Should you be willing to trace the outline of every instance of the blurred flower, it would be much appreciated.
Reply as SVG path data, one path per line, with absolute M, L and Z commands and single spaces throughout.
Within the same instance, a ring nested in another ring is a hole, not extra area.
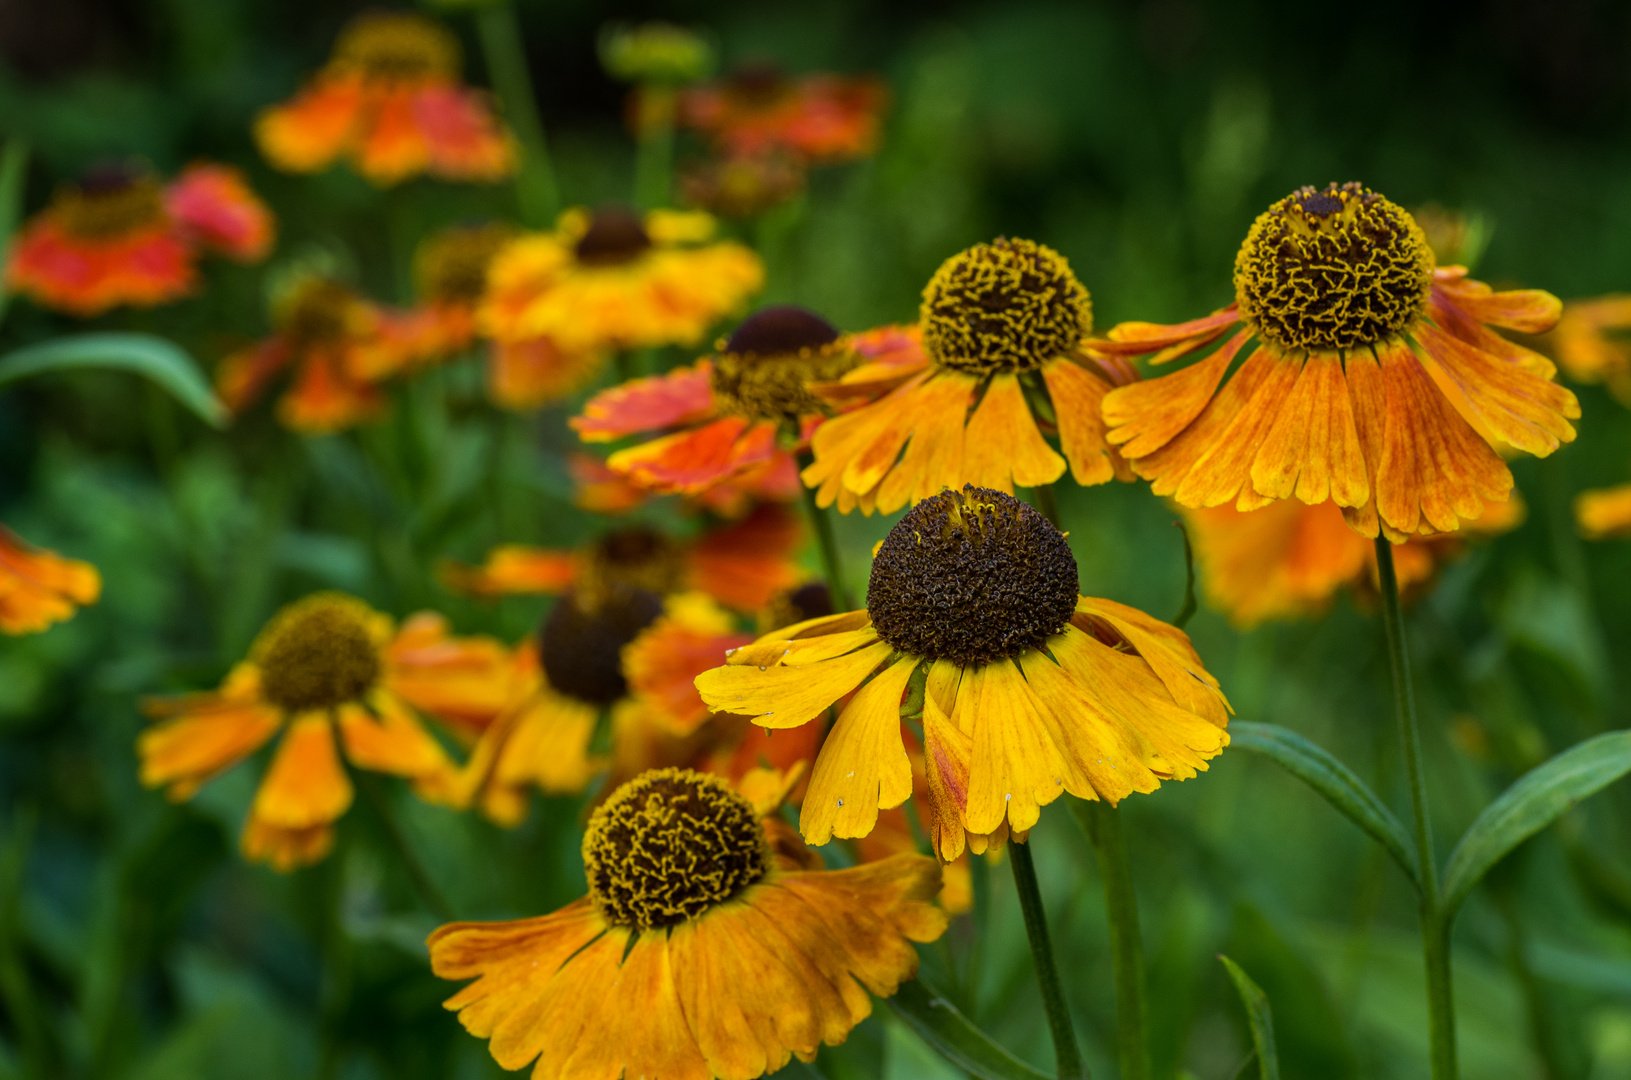
M 809 1062 L 821 1044 L 836 1045 L 872 1010 L 865 990 L 886 997 L 917 972 L 918 956 L 911 943 L 937 940 L 946 928 L 946 916 L 929 902 L 940 889 L 940 870 L 933 860 L 909 854 L 842 871 L 821 871 L 819 859 L 787 835 L 774 813 L 785 783 L 756 773 L 745 779 L 741 795 L 719 780 L 693 771 L 649 771 L 617 790 L 591 817 L 583 845 L 589 896 L 549 915 L 505 923 L 454 923 L 438 929 L 428 940 L 433 972 L 446 979 L 477 979 L 445 1003 L 507 1070 L 532 1066 L 536 1080 L 585 1075 L 747 1080 L 783 1067 L 794 1053 Z
M 1064 538 L 1041 514 L 1005 493 L 969 486 L 925 499 L 906 514 L 880 545 L 872 569 L 866 609 L 817 619 L 765 635 L 696 680 L 709 708 L 749 716 L 760 726 L 782 730 L 807 724 L 854 690 L 819 752 L 801 812 L 800 831 L 810 844 L 871 833 L 882 810 L 901 805 L 913 792 L 912 768 L 901 733 L 903 695 L 922 703 L 928 798 L 925 813 L 933 846 L 943 861 L 1002 843 L 1010 832 L 1022 842 L 1046 805 L 1063 793 L 1115 803 L 1132 792 L 1153 792 L 1163 780 L 1191 778 L 1227 745 L 1228 703 L 1182 632 L 1127 606 L 1078 595 L 1076 563 Z
M 390 367 L 378 354 L 394 351 L 395 345 L 385 336 L 386 312 L 334 279 L 307 275 L 289 286 L 273 304 L 273 335 L 223 360 L 216 379 L 219 396 L 236 413 L 241 413 L 261 397 L 272 380 L 288 369 L 295 369 L 293 384 L 278 403 L 278 417 L 283 424 L 302 433 L 317 434 L 340 430 L 381 414 L 385 399 L 364 374 Z
M 264 110 L 255 123 L 255 137 L 265 157 L 280 170 L 301 173 L 322 171 L 343 155 L 372 183 L 390 185 L 424 172 L 445 180 L 494 181 L 511 174 L 516 163 L 514 140 L 501 126 L 486 95 L 459 82 L 461 59 L 457 39 L 438 23 L 418 14 L 373 12 L 357 16 L 340 34 L 329 62 L 292 101 Z
M 865 157 L 877 148 L 881 115 L 889 99 L 885 85 L 877 78 L 816 75 L 793 79 L 770 64 L 743 67 L 722 82 L 683 91 L 679 103 L 681 124 L 707 137 L 729 156 L 779 150 L 789 152 L 809 163 L 827 163 Z
M 1578 528 L 1582 536 L 1589 540 L 1623 539 L 1631 538 L 1631 485 L 1621 485 L 1614 487 L 1581 492 L 1575 499 L 1574 510 Z
M 489 291 L 480 313 L 483 330 L 502 345 L 515 346 L 544 337 L 556 351 L 566 356 L 697 342 L 712 324 L 736 310 L 763 284 L 763 268 L 756 254 L 734 241 L 709 242 L 715 223 L 705 214 L 655 210 L 642 219 L 626 209 L 603 208 L 591 214 L 581 209 L 564 212 L 555 232 L 522 236 L 500 252 L 489 271 Z
M 648 22 L 632 26 L 620 24 L 609 25 L 602 30 L 599 41 L 601 63 L 609 75 L 626 82 L 652 82 L 677 85 L 704 77 L 713 69 L 714 51 L 705 38 L 693 31 L 664 22 Z
M 1282 500 L 1246 514 L 1230 506 L 1181 510 L 1189 525 L 1206 592 L 1212 604 L 1229 615 L 1238 626 L 1249 627 L 1268 620 L 1314 615 L 1324 610 L 1338 589 L 1347 586 L 1372 594 L 1378 588 L 1374 544 L 1347 526 L 1339 507 L 1329 501 L 1312 506 L 1293 500 Z M 1463 533 L 1414 538 L 1394 549 L 1395 569 L 1401 592 L 1427 585 L 1440 567 L 1464 551 Z M 1523 501 L 1515 495 L 1507 501 L 1489 503 L 1482 515 L 1466 523 L 1465 534 L 1496 535 L 1516 527 L 1523 520 Z
M 1448 209 L 1433 202 L 1412 210 L 1411 215 L 1419 226 L 1439 266 L 1461 265 L 1470 269 L 1475 267 L 1490 237 L 1492 231 L 1481 214 Z
M 32 547 L 4 526 L 0 526 L 0 634 L 17 635 L 41 632 L 53 624 L 71 618 L 78 607 L 96 603 L 101 593 L 101 578 L 95 567 L 88 563 L 65 558 L 53 552 Z
M 394 633 L 391 620 L 356 599 L 336 593 L 316 593 L 285 607 L 260 631 L 246 660 L 235 667 L 217 691 L 148 700 L 143 709 L 161 721 L 143 732 L 137 743 L 143 785 L 164 788 L 172 800 L 188 800 L 205 782 L 244 759 L 281 732 L 282 736 L 256 793 L 241 841 L 245 856 L 284 871 L 322 859 L 333 844 L 333 825 L 352 803 L 353 790 L 336 746 L 336 735 L 351 766 L 408 778 L 425 799 L 449 803 L 455 796 L 455 766 L 420 720 L 420 712 L 489 720 L 493 706 L 482 672 L 472 670 L 469 645 L 445 639 L 445 624 L 418 619 Z M 439 643 L 457 655 L 453 662 L 433 655 Z
M 1157 353 L 1151 363 L 1164 363 L 1230 336 L 1210 357 L 1171 375 L 1113 390 L 1102 403 L 1111 441 L 1158 494 L 1195 508 L 1233 503 L 1244 512 L 1293 496 L 1309 505 L 1333 500 L 1359 533 L 1400 543 L 1412 536 L 1455 531 L 1511 492 L 1512 474 L 1492 446 L 1501 443 L 1542 457 L 1574 438 L 1579 406 L 1572 392 L 1550 381 L 1556 369 L 1543 357 L 1492 332 L 1486 324 L 1534 334 L 1555 324 L 1561 304 L 1542 290 L 1494 292 L 1458 267 L 1437 268 L 1421 230 L 1403 209 L 1356 183 L 1321 189 L 1305 187 L 1276 203 L 1254 223 L 1235 263 L 1237 302 L 1205 318 L 1174 326 L 1123 323 L 1095 348 L 1125 355 Z M 1257 346 L 1219 392 L 1227 370 L 1255 336 Z
M 802 443 L 831 409 L 809 389 L 810 382 L 836 379 L 865 363 L 879 346 L 887 347 L 893 339 L 871 335 L 845 336 L 819 315 L 791 304 L 765 307 L 743 322 L 729 338 L 716 343 L 716 355 L 664 375 L 634 380 L 596 395 L 570 423 L 585 441 L 608 441 L 633 434 L 664 433 L 610 455 L 609 468 L 658 493 L 700 494 L 719 483 L 736 480 L 788 453 L 783 443 Z
M 756 217 L 804 192 L 806 181 L 805 169 L 797 160 L 785 152 L 772 150 L 751 153 L 729 154 L 691 165 L 680 176 L 680 186 L 685 202 L 721 216 L 740 219 Z
M 711 715 L 694 686 L 696 676 L 718 665 L 728 653 L 753 641 L 753 635 L 738 632 L 735 618 L 704 592 L 688 592 L 669 597 L 663 614 L 626 646 L 623 652 L 623 670 L 631 693 L 645 706 L 647 713 L 677 735 L 688 735 L 702 725 Z
M 690 498 L 690 505 L 727 519 L 740 519 L 762 502 L 787 502 L 798 498 L 802 490 L 796 465 L 789 454 L 778 454 L 765 462 L 742 471 L 735 479 L 719 483 Z M 574 485 L 574 504 L 593 513 L 615 515 L 626 513 L 656 497 L 656 493 L 631 481 L 613 470 L 600 458 L 588 453 L 575 453 L 568 456 L 568 469 Z
M 1110 388 L 1137 378 L 1130 365 L 1086 351 L 1092 316 L 1090 296 L 1058 252 L 1026 240 L 1000 240 L 968 249 L 943 263 L 924 291 L 919 326 L 889 333 L 889 349 L 877 361 L 818 391 L 837 405 L 861 403 L 824 424 L 812 438 L 813 461 L 801 475 L 821 506 L 888 512 L 966 482 L 1003 491 L 1052 483 L 1069 467 L 1078 484 L 1097 484 L 1131 476 L 1104 440 L 1099 404 Z M 1043 423 L 1059 433 L 1062 457 L 1043 438 Z
M 1631 295 L 1611 295 L 1566 303 L 1556 326 L 1543 340 L 1548 350 L 1569 377 L 1582 383 L 1603 383 L 1621 403 L 1631 406 L 1631 346 L 1622 332 L 1631 331 Z
M 242 262 L 259 261 L 270 248 L 274 233 L 273 217 L 237 171 L 226 166 L 200 163 L 188 167 L 167 188 L 143 169 L 123 164 L 101 167 L 57 191 L 50 205 L 25 224 L 14 243 L 7 265 L 7 286 L 44 306 L 87 318 L 119 305 L 151 306 L 172 302 L 194 291 L 199 249 L 208 249 Z
M 691 540 L 679 542 L 645 526 L 624 527 L 608 533 L 592 545 L 576 550 L 548 549 L 506 544 L 492 550 L 483 566 L 472 568 L 449 562 L 442 567 L 443 579 L 451 590 L 484 596 L 561 593 L 570 588 L 596 594 L 619 582 L 661 594 L 698 588 L 737 610 L 752 612 L 769 604 L 776 594 L 799 580 L 800 572 L 793 560 L 804 534 L 797 517 L 780 504 L 761 504 L 740 520 L 716 523 Z

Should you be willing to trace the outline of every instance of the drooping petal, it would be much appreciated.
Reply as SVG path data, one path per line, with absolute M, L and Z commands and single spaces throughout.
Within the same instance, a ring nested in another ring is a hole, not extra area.
M 1052 740 L 1025 679 L 1012 661 L 1003 660 L 968 671 L 957 694 L 956 713 L 968 712 L 972 721 L 966 725 L 973 733 L 965 821 L 968 832 L 987 834 L 997 831 L 1006 819 L 1012 831 L 1027 832 L 1040 819 L 1040 808 L 1062 795 L 1069 769 Z
M 713 412 L 710 362 L 702 361 L 695 365 L 676 369 L 666 374 L 636 379 L 597 394 L 585 406 L 582 414 L 569 420 L 570 425 L 584 441 L 608 441 L 633 434 L 691 425 L 709 418 Z
M 1576 432 L 1567 419 L 1580 417 L 1579 401 L 1569 389 L 1490 355 L 1425 323 L 1414 332 L 1428 357 L 1442 369 L 1459 390 L 1467 407 L 1486 429 L 1505 442 L 1537 456 L 1547 456 L 1562 443 L 1573 442 Z
M 1106 436 L 1108 442 L 1119 447 L 1124 456 L 1135 459 L 1150 455 L 1168 445 L 1203 414 L 1237 353 L 1250 336 L 1243 331 L 1233 337 L 1213 355 L 1169 375 L 1116 388 L 1106 394 L 1102 403 L 1102 413 L 1108 429 Z
M 804 574 L 793 558 L 804 539 L 804 530 L 797 516 L 781 505 L 766 503 L 756 506 L 744 519 L 705 533 L 689 550 L 690 582 L 730 606 L 745 612 L 756 612 L 766 607 L 777 595 L 795 586 Z
M 284 171 L 302 173 L 319 171 L 327 167 L 343 152 L 354 135 L 362 102 L 361 82 L 359 78 L 323 76 L 287 103 L 264 110 L 256 120 L 254 131 L 259 148 L 273 166 Z
M 1219 395 L 1207 409 L 1220 408 L 1218 430 L 1172 494 L 1182 504 L 1195 507 L 1212 506 L 1235 500 L 1238 509 L 1249 510 L 1269 502 L 1250 488 L 1251 463 L 1262 446 L 1300 372 L 1301 360 L 1259 347 L 1235 375 L 1224 394 Z M 1173 449 L 1186 438 L 1199 432 L 1206 418 L 1205 416 L 1165 449 Z M 1224 400 L 1234 391 L 1234 415 L 1225 421 Z
M 1106 427 L 1101 411 L 1104 396 L 1114 388 L 1110 384 L 1073 361 L 1063 359 L 1044 366 L 1041 371 L 1054 407 L 1061 446 L 1075 482 L 1082 486 L 1106 483 L 1118 474 L 1119 455 L 1106 442 Z
M 965 482 L 1011 494 L 1015 484 L 1032 487 L 1051 483 L 1065 472 L 1066 462 L 1044 441 L 1015 374 L 998 374 L 990 380 L 985 394 L 966 426 L 960 474 Z
M 268 824 L 288 829 L 303 829 L 334 822 L 345 812 L 353 798 L 352 785 L 343 768 L 335 744 L 332 724 L 326 714 L 306 713 L 296 717 L 289 725 L 256 794 L 252 810 L 253 817 Z
M 885 669 L 855 694 L 828 735 L 815 764 L 800 816 L 800 831 L 807 843 L 818 846 L 836 836 L 843 838 L 866 836 L 876 824 L 879 809 L 901 805 L 912 793 L 912 769 L 901 737 L 900 702 L 916 665 L 904 659 Z
M 973 741 L 946 714 L 939 703 L 937 694 L 926 691 L 922 717 L 926 774 L 925 823 L 932 849 L 944 864 L 956 859 L 964 852 L 966 832 L 964 822 L 968 800 Z M 938 661 L 933 668 L 952 667 L 948 662 Z
M 697 689 L 711 710 L 752 717 L 758 725 L 769 728 L 795 727 L 814 719 L 861 683 L 894 649 L 881 641 L 836 658 L 805 664 L 784 664 L 762 670 L 754 666 L 729 664 L 704 673 L 696 678 Z
M 165 787 L 168 798 L 179 801 L 190 798 L 203 783 L 250 755 L 274 735 L 283 721 L 279 710 L 269 705 L 215 698 L 143 731 L 137 739 L 141 783 L 150 787 Z
M 1340 506 L 1361 507 L 1370 497 L 1369 483 L 1340 357 L 1331 353 L 1310 353 L 1266 440 L 1252 462 L 1251 485 L 1259 494 L 1276 499 L 1295 497 L 1311 506 L 1331 499 Z

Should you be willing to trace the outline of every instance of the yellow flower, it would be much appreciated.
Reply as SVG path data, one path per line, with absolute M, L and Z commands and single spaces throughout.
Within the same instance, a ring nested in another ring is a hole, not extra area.
M 1631 537 L 1631 485 L 1620 485 L 1615 487 L 1582 492 L 1576 497 L 1574 508 L 1578 527 L 1582 536 L 1589 540 L 1622 539 Z
M 1546 338 L 1551 354 L 1571 378 L 1584 383 L 1603 383 L 1621 403 L 1631 405 L 1631 349 L 1624 335 L 1631 327 L 1631 295 L 1619 294 L 1566 303 L 1556 326 Z
M 921 697 L 931 838 L 942 860 L 952 861 L 967 845 L 978 854 L 1011 832 L 1021 841 L 1059 794 L 1116 802 L 1133 792 L 1153 792 L 1163 780 L 1191 778 L 1227 745 L 1228 703 L 1182 632 L 1123 604 L 1078 595 L 1076 563 L 1062 534 L 1035 510 L 1004 493 L 969 486 L 923 500 L 892 529 L 874 558 L 865 610 L 817 618 L 765 635 L 696 680 L 710 709 L 749 716 L 760 726 L 777 729 L 807 725 L 853 691 L 820 751 L 802 809 L 799 829 L 810 843 L 870 834 L 881 810 L 901 805 L 913 792 L 912 770 L 902 736 L 902 696 Z
M 96 602 L 101 592 L 101 579 L 95 567 L 85 562 L 63 558 L 56 553 L 31 547 L 9 530 L 0 525 L 0 633 L 18 635 L 43 631 L 51 625 L 72 617 L 78 607 Z

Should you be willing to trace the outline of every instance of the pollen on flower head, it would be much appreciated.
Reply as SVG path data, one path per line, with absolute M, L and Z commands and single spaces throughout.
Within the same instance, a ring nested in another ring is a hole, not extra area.
M 332 63 L 339 68 L 357 70 L 366 76 L 379 79 L 419 80 L 429 78 L 453 78 L 458 74 L 461 60 L 457 39 L 444 27 L 421 15 L 395 12 L 369 12 L 357 17 L 343 29 L 334 46 Z
M 493 258 L 516 234 L 516 229 L 504 223 L 490 222 L 455 226 L 431 237 L 421 244 L 415 254 L 414 263 L 415 283 L 420 296 L 432 301 L 474 304 L 485 293 L 487 270 Z
M 622 649 L 663 613 L 663 600 L 656 593 L 614 582 L 591 602 L 575 591 L 563 595 L 543 622 L 539 635 L 542 667 L 551 687 L 560 693 L 594 705 L 608 705 L 627 695 L 628 689 L 622 668 Z
M 652 241 L 640 217 L 630 209 L 619 206 L 606 206 L 595 210 L 584 233 L 576 242 L 574 253 L 578 263 L 591 266 L 614 266 L 630 263 L 652 247 Z
M 923 347 L 941 366 L 980 375 L 1033 370 L 1073 349 L 1093 328 L 1090 294 L 1057 251 L 1028 240 L 1000 238 L 990 244 L 978 244 L 944 262 L 924 290 L 920 313 Z
M 104 164 L 87 171 L 76 184 L 64 187 L 55 196 L 51 210 L 64 231 L 79 238 L 91 240 L 122 236 L 165 220 L 163 190 L 157 178 L 144 170 L 121 162 Z
M 867 593 L 867 609 L 877 633 L 886 643 L 907 654 L 966 665 L 981 665 L 1035 648 L 1063 629 L 1079 601 L 1077 565 L 1064 536 L 1040 512 L 1008 494 L 967 485 L 960 491 L 947 490 L 918 504 L 888 533 L 874 560 Z
M 1336 350 L 1377 343 L 1396 335 L 1424 315 L 1436 260 L 1423 232 L 1407 211 L 1358 183 L 1331 184 L 1320 190 L 1307 185 L 1277 202 L 1255 221 L 1237 256 L 1234 279 L 1241 317 L 1267 341 L 1289 350 Z
M 718 343 L 710 377 L 716 403 L 722 411 L 754 419 L 797 425 L 804 416 L 824 414 L 826 406 L 808 389 L 808 383 L 834 380 L 861 364 L 861 357 L 848 347 L 837 328 L 816 313 L 795 305 L 772 305 L 759 310 L 743 322 L 729 338 Z
M 330 708 L 363 698 L 379 677 L 381 665 L 379 650 L 369 625 L 374 616 L 366 604 L 345 595 L 325 592 L 311 595 L 282 609 L 261 631 L 249 653 L 259 670 L 264 699 L 290 712 Z
M 690 770 L 669 768 L 646 772 L 618 788 L 590 817 L 583 844 L 583 859 L 592 903 L 611 924 L 644 930 L 681 924 L 724 902 L 765 877 L 771 865 L 771 850 L 753 805 L 718 778 Z

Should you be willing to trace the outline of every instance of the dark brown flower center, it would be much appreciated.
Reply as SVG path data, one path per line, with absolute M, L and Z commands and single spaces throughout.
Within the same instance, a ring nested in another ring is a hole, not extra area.
M 1059 252 L 1027 240 L 1000 238 L 992 243 L 974 246 L 944 262 L 924 290 L 920 313 L 924 348 L 940 365 L 977 375 L 1034 370 L 1057 357 L 1069 354 L 1092 329 L 1091 297 Z
M 826 413 L 826 405 L 809 390 L 808 383 L 834 380 L 861 364 L 861 357 L 847 346 L 836 327 L 816 313 L 794 305 L 773 305 L 762 309 L 743 322 L 729 338 L 721 344 L 712 365 L 711 384 L 718 406 L 724 411 L 754 419 L 797 425 L 803 417 Z
M 575 246 L 575 255 L 578 262 L 592 266 L 613 266 L 630 263 L 652 247 L 652 242 L 644 227 L 641 218 L 632 211 L 621 207 L 604 207 L 595 211 L 587 229 Z
M 73 236 L 89 240 L 104 240 L 118 238 L 164 221 L 165 211 L 162 187 L 157 179 L 142 169 L 121 162 L 100 165 L 86 172 L 77 183 L 60 189 L 53 200 L 53 213 L 61 227 Z
M 274 320 L 281 333 L 297 342 L 306 343 L 334 341 L 349 335 L 354 328 L 359 308 L 359 298 L 350 288 L 329 278 L 312 277 L 294 284 L 275 306 Z
M 761 615 L 758 621 L 758 629 L 761 634 L 816 618 L 832 615 L 835 611 L 828 588 L 823 582 L 812 582 L 790 592 L 778 595 Z
M 580 593 L 572 592 L 563 595 L 543 622 L 539 636 L 542 667 L 551 687 L 560 693 L 594 705 L 608 705 L 627 695 L 628 690 L 621 664 L 622 649 L 663 613 L 663 600 L 656 594 L 624 584 L 613 584 L 589 604 Z
M 332 593 L 320 593 L 305 598 L 281 610 L 262 631 L 250 653 L 260 672 L 264 699 L 290 712 L 332 708 L 345 703 L 362 700 L 378 679 L 381 666 L 380 654 L 368 626 L 372 614 L 366 605 L 350 597 Z

